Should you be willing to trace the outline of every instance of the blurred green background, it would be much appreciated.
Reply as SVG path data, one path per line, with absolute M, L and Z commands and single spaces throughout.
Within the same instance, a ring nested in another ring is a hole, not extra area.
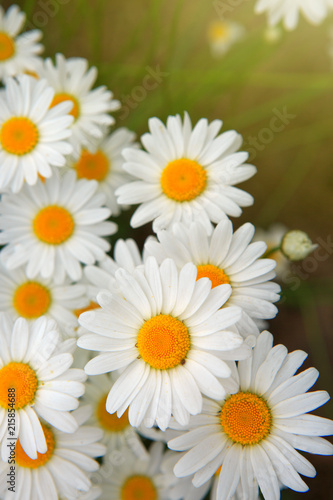
M 146 131 L 148 117 L 157 116 L 163 120 L 170 114 L 189 112 L 194 123 L 202 117 L 223 119 L 223 130 L 235 129 L 244 136 L 244 149 L 251 151 L 251 160 L 258 168 L 257 176 L 241 186 L 255 197 L 255 206 L 245 209 L 242 218 L 233 221 L 236 227 L 248 220 L 264 228 L 277 221 L 284 223 L 287 227 L 303 229 L 321 246 L 321 261 L 304 264 L 294 265 L 292 273 L 300 282 L 299 287 L 283 285 L 284 296 L 279 315 L 270 325 L 276 343 L 284 343 L 289 350 L 303 349 L 310 353 L 305 367 L 315 365 L 322 373 L 315 388 L 332 391 L 333 338 L 331 328 L 333 316 L 333 248 L 324 243 L 333 240 L 333 142 L 332 138 L 333 86 L 333 47 L 333 16 L 319 27 L 313 27 L 302 19 L 297 29 L 290 33 L 282 32 L 278 42 L 268 44 L 265 39 L 266 17 L 254 15 L 255 0 L 241 2 L 226 15 L 227 20 L 238 22 L 246 28 L 245 36 L 223 57 L 213 57 L 208 42 L 207 34 L 210 23 L 220 19 L 222 1 L 200 0 L 29 0 L 16 3 L 27 13 L 30 24 L 44 31 L 45 57 L 62 51 L 66 57 L 83 56 L 99 69 L 99 84 L 107 85 L 124 106 L 118 113 L 117 126 L 127 126 L 139 135 Z M 317 470 L 317 478 L 307 480 L 311 490 L 304 494 L 284 491 L 281 497 L 285 499 L 333 499 L 333 487 L 330 458 L 310 456 Z M 150 226 L 133 231 L 128 225 L 129 213 L 119 218 L 121 236 L 132 236 L 141 242 L 150 231 Z M 272 117 L 283 110 L 293 116 L 280 132 L 270 132 Z M 145 76 L 163 72 L 155 77 L 155 88 L 147 88 Z M 318 412 L 324 416 L 333 417 L 329 404 Z M 5 9 L 12 3 L 4 1 Z

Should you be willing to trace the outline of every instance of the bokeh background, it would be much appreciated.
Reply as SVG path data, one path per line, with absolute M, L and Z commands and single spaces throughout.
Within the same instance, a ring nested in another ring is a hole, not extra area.
M 333 142 L 332 138 L 333 86 L 333 15 L 319 27 L 312 26 L 302 19 L 294 33 L 278 32 L 276 42 L 267 42 L 266 17 L 254 15 L 255 0 L 232 1 L 233 7 L 225 0 L 29 0 L 15 2 L 28 14 L 28 28 L 39 28 L 44 32 L 45 57 L 61 51 L 66 57 L 83 56 L 99 69 L 99 83 L 108 86 L 124 106 L 118 113 L 116 126 L 126 126 L 140 135 L 147 131 L 147 119 L 154 115 L 164 120 L 170 114 L 189 112 L 194 123 L 202 117 L 223 119 L 223 130 L 235 129 L 244 136 L 244 149 L 251 153 L 251 162 L 258 167 L 257 176 L 240 186 L 255 196 L 254 206 L 245 209 L 242 217 L 233 221 L 236 228 L 247 220 L 264 229 L 274 222 L 281 222 L 291 229 L 296 228 L 306 231 L 320 247 L 320 257 L 307 259 L 291 268 L 292 279 L 282 284 L 283 292 L 279 315 L 269 325 L 277 343 L 284 343 L 289 350 L 302 349 L 310 353 L 304 367 L 315 366 L 322 372 L 315 388 L 332 391 L 333 336 L 331 328 L 333 316 L 333 225 Z M 332 462 L 328 457 L 309 456 L 317 470 L 317 478 L 307 480 L 311 490 L 304 494 L 287 491 L 282 493 L 282 499 L 327 500 L 333 498 Z M 210 23 L 221 20 L 223 13 L 228 21 L 240 23 L 245 29 L 245 35 L 223 56 L 213 56 L 208 37 Z M 116 220 L 120 225 L 119 237 L 133 237 L 141 244 L 151 231 L 150 225 L 133 231 L 129 226 L 130 213 L 126 213 Z M 278 133 L 271 130 L 272 118 L 283 111 L 290 117 Z M 324 416 L 333 418 L 332 403 L 317 412 Z M 3 1 L 4 8 L 14 2 Z

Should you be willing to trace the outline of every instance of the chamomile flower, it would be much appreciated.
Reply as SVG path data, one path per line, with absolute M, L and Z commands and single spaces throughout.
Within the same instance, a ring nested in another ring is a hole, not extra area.
M 65 101 L 70 101 L 72 105 L 71 114 L 74 119 L 71 129 L 72 133 L 71 140 L 75 154 L 79 155 L 81 151 L 82 147 L 94 148 L 97 139 L 103 138 L 104 127 L 114 124 L 114 119 L 109 113 L 116 110 L 120 107 L 119 101 L 113 99 L 113 93 L 107 90 L 105 86 L 102 86 L 92 89 L 97 77 L 97 70 L 95 66 L 88 69 L 88 60 L 81 58 L 71 58 L 66 60 L 62 54 L 57 54 L 55 64 L 49 58 L 45 60 L 43 67 L 39 71 L 39 76 L 46 79 L 49 85 L 54 89 L 55 93 L 51 106 L 58 104 Z
M 223 20 L 225 21 L 215 21 L 210 24 L 208 28 L 208 39 L 210 47 L 212 54 L 216 57 L 220 57 L 226 54 L 233 45 L 244 37 L 245 31 L 244 27 L 237 23 L 229 21 Z
M 96 181 L 76 180 L 74 172 L 69 171 L 60 180 L 56 175 L 44 182 L 39 181 L 35 186 L 24 186 L 19 197 L 11 194 L 4 195 L 0 203 L 0 227 L 2 231 L 0 238 L 1 244 L 8 244 L 1 253 L 3 261 L 8 269 L 14 269 L 26 263 L 26 274 L 29 279 L 35 279 L 39 274 L 43 278 L 49 278 L 53 275 L 55 283 L 62 283 L 67 275 L 74 281 L 78 281 L 82 275 L 82 264 L 92 264 L 97 260 L 102 260 L 111 245 L 101 237 L 113 234 L 117 227 L 114 223 L 104 221 L 110 216 L 110 210 L 103 206 L 104 196 L 100 193 L 96 194 L 98 186 Z
M 241 336 L 229 330 L 240 319 L 241 311 L 238 307 L 219 310 L 232 293 L 229 285 L 223 285 L 212 290 L 210 280 L 206 278 L 196 281 L 197 269 L 191 262 L 178 271 L 172 259 L 166 259 L 159 268 L 155 258 L 149 257 L 145 263 L 132 273 L 120 268 L 115 275 L 119 290 L 112 293 L 106 290 L 99 293 L 96 300 L 102 308 L 83 313 L 78 322 L 92 333 L 81 336 L 78 340 L 79 347 L 103 352 L 87 363 L 85 370 L 87 374 L 94 375 L 122 369 L 122 373 L 111 388 L 106 401 L 106 410 L 111 414 L 116 413 L 120 417 L 129 406 L 129 423 L 136 427 L 142 423 L 150 428 L 156 423 L 164 431 L 167 427 L 172 413 L 177 421 L 186 424 L 190 414 L 201 413 L 202 393 L 215 397 L 226 392 L 215 376 L 228 377 L 231 371 L 222 358 L 233 359 L 248 355 L 247 346 L 243 344 Z
M 221 467 L 216 497 L 220 500 L 229 500 L 240 484 L 245 498 L 257 498 L 259 487 L 265 499 L 276 500 L 280 499 L 280 488 L 281 484 L 296 491 L 303 492 L 309 490 L 299 474 L 312 478 L 315 474 L 315 470 L 311 463 L 295 450 L 297 449 L 318 454 L 332 454 L 333 445 L 319 436 L 330 435 L 333 430 L 333 421 L 307 413 L 324 404 L 329 398 L 326 391 L 307 392 L 317 379 L 319 373 L 313 367 L 294 375 L 307 356 L 302 350 L 289 353 L 283 345 L 273 346 L 273 336 L 268 332 L 263 332 L 258 338 L 252 357 L 241 361 L 234 367 L 232 376 L 237 386 L 223 401 L 205 400 L 201 416 L 190 418 L 190 431 L 168 443 L 171 449 L 187 452 L 175 466 L 174 471 L 179 478 L 194 474 L 193 484 L 198 487 L 206 482 Z
M 259 14 L 266 12 L 268 16 L 268 23 L 273 26 L 282 21 L 287 30 L 292 30 L 296 28 L 299 20 L 299 14 L 302 13 L 307 20 L 312 24 L 317 25 L 321 23 L 327 16 L 330 10 L 333 6 L 333 0 L 258 0 L 255 7 L 255 12 Z
M 131 219 L 131 226 L 137 227 L 153 220 L 153 228 L 155 232 L 168 227 L 174 222 L 181 221 L 188 224 L 195 220 L 201 221 L 208 234 L 212 232 L 212 222 L 217 223 L 227 215 L 238 216 L 242 213 L 241 207 L 252 205 L 254 199 L 249 194 L 233 186 L 252 177 L 256 171 L 255 166 L 243 164 L 248 157 L 248 153 L 237 151 L 243 142 L 241 136 L 233 130 L 217 135 L 223 123 L 218 119 L 209 124 L 206 119 L 201 119 L 193 129 L 189 116 L 185 113 L 184 122 L 178 116 L 169 116 L 166 128 L 158 118 L 149 119 L 150 133 L 144 134 L 141 140 L 147 152 L 131 148 L 123 150 L 123 155 L 127 161 L 124 165 L 124 169 L 138 180 L 131 182 L 119 188 L 116 192 L 120 204 L 140 204 Z
M 47 446 L 39 418 L 43 418 L 47 422 L 64 432 L 75 432 L 77 425 L 70 412 L 78 407 L 78 399 L 84 392 L 85 373 L 81 369 L 70 369 L 74 357 L 63 349 L 55 321 L 42 317 L 30 324 L 25 319 L 20 318 L 15 321 L 14 325 L 8 316 L 1 314 L 0 319 L 0 337 L 1 341 L 0 362 L 0 426 L 1 458 L 6 461 L 9 451 L 7 446 L 8 440 L 18 437 L 25 452 L 30 458 L 37 459 L 37 452 L 45 454 Z M 8 412 L 14 413 L 15 424 L 12 429 L 8 424 Z
M 15 494 L 8 490 L 6 480 L 10 467 L 8 463 L 0 463 L 0 481 L 3 500 L 10 500 L 14 498 L 29 500 L 61 499 L 72 500 L 78 499 L 85 500 L 92 500 L 98 497 L 99 489 L 92 486 L 89 476 L 99 469 L 99 464 L 93 459 L 104 455 L 106 447 L 99 442 L 103 435 L 103 431 L 95 427 L 84 425 L 91 413 L 89 406 L 84 406 L 72 412 L 72 417 L 76 424 L 77 430 L 69 436 L 53 427 L 43 424 L 41 429 L 47 445 L 44 453 L 39 453 L 35 459 L 31 459 L 24 451 L 21 440 L 17 441 L 15 448 Z
M 28 278 L 23 267 L 8 271 L 4 266 L 0 264 L 0 311 L 8 313 L 14 318 L 22 317 L 28 320 L 34 320 L 43 315 L 58 322 L 62 331 L 69 327 L 73 328 L 78 325 L 77 318 L 73 312 L 73 309 L 85 306 L 89 300 L 86 297 L 86 290 L 84 285 L 78 284 L 73 285 L 67 280 L 61 285 L 55 285 L 52 279 L 38 279 L 32 280 Z
M 18 5 L 13 5 L 5 12 L 2 6 L 0 6 L 0 80 L 8 76 L 15 76 L 26 71 L 34 72 L 41 59 L 37 56 L 43 51 L 43 46 L 38 43 L 42 35 L 41 31 L 37 30 L 28 31 L 20 35 L 19 34 L 22 29 L 25 22 L 25 14 L 19 10 Z
M 120 207 L 116 200 L 115 193 L 116 189 L 130 180 L 130 177 L 122 168 L 124 161 L 122 154 L 122 150 L 133 145 L 135 134 L 125 128 L 120 128 L 104 138 L 96 147 L 93 152 L 86 149 L 81 150 L 80 156 L 69 164 L 76 172 L 78 178 L 93 179 L 97 181 L 99 185 L 99 190 L 105 194 L 105 204 L 111 209 L 113 217 L 120 214 Z
M 146 456 L 146 450 L 139 436 L 134 428 L 129 423 L 127 410 L 119 419 L 116 413 L 112 414 L 107 412 L 105 406 L 107 397 L 110 390 L 117 377 L 113 377 L 105 374 L 88 378 L 85 391 L 84 400 L 92 406 L 93 412 L 89 422 L 103 429 L 104 433 L 103 442 L 112 453 L 115 450 L 121 450 L 125 447 L 129 448 L 137 457 L 142 457 Z
M 174 225 L 171 229 L 158 232 L 159 243 L 149 238 L 144 247 L 147 253 L 156 257 L 159 262 L 168 257 L 172 258 L 180 269 L 187 262 L 193 262 L 197 268 L 197 279 L 205 277 L 210 279 L 213 287 L 226 283 L 231 286 L 232 292 L 227 304 L 239 306 L 243 312 L 242 317 L 236 325 L 243 336 L 260 334 L 254 320 L 259 319 L 269 319 L 275 317 L 278 309 L 271 303 L 279 300 L 280 285 L 269 281 L 275 276 L 274 269 L 276 265 L 275 260 L 259 258 L 266 252 L 266 244 L 262 242 L 250 243 L 254 234 L 254 226 L 249 223 L 243 225 L 233 234 L 232 224 L 228 219 L 220 222 L 214 230 L 211 236 L 207 236 L 205 229 L 200 223 L 193 223 L 188 227 L 180 223 Z
M 49 107 L 54 95 L 53 89 L 47 84 L 46 80 L 38 80 L 28 75 L 20 75 L 17 79 L 11 78 L 6 79 L 6 85 L 4 91 L 0 93 L 0 192 L 9 187 L 15 193 L 21 190 L 24 181 L 30 185 L 36 184 L 39 175 L 47 178 L 52 175 L 51 166 L 58 167 L 64 166 L 66 160 L 65 156 L 72 152 L 72 148 L 68 141 L 71 134 L 70 126 L 74 118 L 68 114 L 71 108 L 70 103 L 64 103 L 50 110 Z
M 179 481 L 172 473 L 161 472 L 161 467 L 164 457 L 163 443 L 157 442 L 150 446 L 148 458 L 139 460 L 128 450 L 124 449 L 119 460 L 110 467 L 109 464 L 103 464 L 98 474 L 92 475 L 92 482 L 98 482 L 102 490 L 102 494 L 99 500 L 132 500 L 136 499 L 153 500 L 170 500 L 169 492 L 170 487 Z M 99 482 L 101 478 L 105 478 L 103 482 Z

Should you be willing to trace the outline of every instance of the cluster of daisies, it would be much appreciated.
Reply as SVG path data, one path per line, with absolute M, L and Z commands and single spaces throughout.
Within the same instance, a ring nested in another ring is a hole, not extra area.
M 119 103 L 105 87 L 93 88 L 98 72 L 83 59 L 57 55 L 54 61 L 40 59 L 39 31 L 18 34 L 24 22 L 24 14 L 14 5 L 6 13 L 0 8 L 0 144 L 0 312 L 0 498 L 4 500 L 137 500 L 201 500 L 211 491 L 211 499 L 259 499 L 259 489 L 266 500 L 280 499 L 280 489 L 286 487 L 302 492 L 308 489 L 301 476 L 315 476 L 313 465 L 296 450 L 331 455 L 333 446 L 320 436 L 332 434 L 333 422 L 308 412 L 324 404 L 330 396 L 324 391 L 307 392 L 319 375 L 314 367 L 296 374 L 307 355 L 302 350 L 289 353 L 283 345 L 273 345 L 273 336 L 262 325 L 277 314 L 280 286 L 274 282 L 276 264 L 250 222 L 234 230 L 230 217 L 238 217 L 254 201 L 250 194 L 234 186 L 254 176 L 256 168 L 246 163 L 248 154 L 239 150 L 243 138 L 234 131 L 220 133 L 222 122 L 202 119 L 193 127 L 189 115 L 169 117 L 165 126 L 157 117 L 149 120 L 149 132 L 141 137 L 141 147 L 134 142 L 134 134 L 124 128 L 109 132 Z M 152 222 L 154 235 L 147 238 L 142 253 L 133 239 L 117 240 L 111 259 L 109 237 L 117 231 L 117 225 L 108 219 L 129 205 L 138 205 L 130 221 L 133 228 Z M 289 253 L 303 256 L 314 248 L 302 235 L 289 235 L 283 242 Z

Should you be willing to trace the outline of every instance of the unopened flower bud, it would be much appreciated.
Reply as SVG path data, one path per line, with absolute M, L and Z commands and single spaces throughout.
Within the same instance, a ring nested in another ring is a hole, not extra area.
M 318 244 L 313 244 L 311 240 L 305 232 L 298 230 L 293 230 L 286 233 L 282 241 L 281 248 L 283 253 L 289 260 L 293 261 L 297 261 L 302 260 L 309 255 L 312 251 L 318 247 Z

